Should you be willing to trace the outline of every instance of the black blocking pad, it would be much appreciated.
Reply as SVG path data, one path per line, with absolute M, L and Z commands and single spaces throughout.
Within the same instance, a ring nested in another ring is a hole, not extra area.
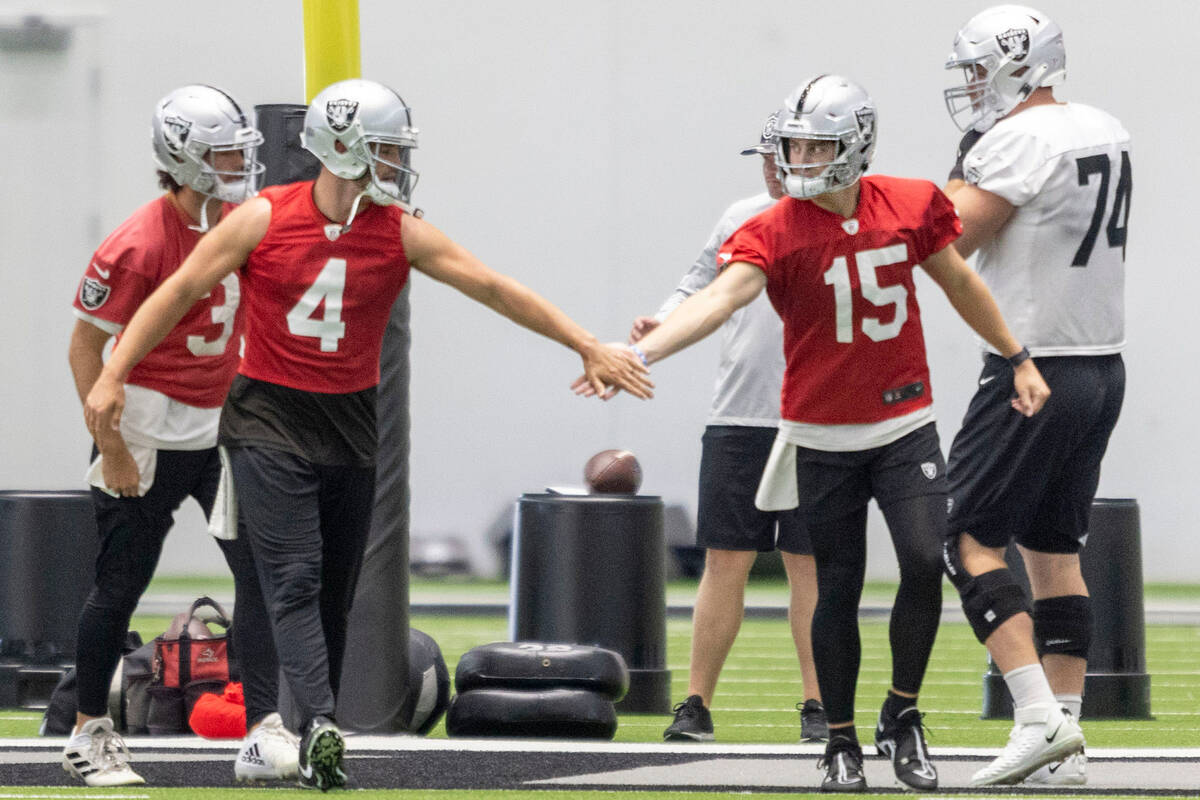
M 481 688 L 460 693 L 453 698 L 446 717 L 446 730 L 449 737 L 519 737 L 597 739 L 612 740 L 617 728 L 617 718 L 613 703 L 603 695 L 584 689 L 561 688 L 538 691 L 493 688 Z
M 630 681 L 629 671 L 621 655 L 611 650 L 593 646 L 528 642 L 502 642 L 477 646 L 462 656 L 456 668 L 455 687 L 459 693 L 484 688 L 497 688 L 539 690 L 566 688 L 584 689 L 599 693 L 615 703 L 628 692 Z

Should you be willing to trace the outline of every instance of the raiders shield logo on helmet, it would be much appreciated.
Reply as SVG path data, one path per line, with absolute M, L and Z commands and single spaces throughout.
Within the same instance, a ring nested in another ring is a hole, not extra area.
M 110 287 L 91 277 L 85 277 L 81 285 L 79 294 L 81 305 L 88 311 L 95 311 L 104 304 L 110 295 Z
M 345 131 L 353 122 L 359 105 L 357 101 L 345 99 L 329 100 L 326 105 L 326 113 L 327 121 L 331 129 L 338 133 Z
M 1023 28 L 1019 29 L 1014 28 L 997 35 L 996 39 L 1002 51 L 1017 61 L 1023 61 L 1029 53 L 1030 43 L 1030 38 L 1028 30 Z
M 182 152 L 187 142 L 192 124 L 191 121 L 178 116 L 168 116 L 163 119 L 162 130 L 164 140 L 168 149 L 173 153 Z

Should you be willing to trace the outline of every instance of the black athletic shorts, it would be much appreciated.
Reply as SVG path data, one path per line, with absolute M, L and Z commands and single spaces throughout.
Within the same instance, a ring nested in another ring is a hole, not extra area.
M 697 545 L 711 549 L 767 552 L 776 549 L 788 553 L 810 555 L 812 550 L 808 533 L 795 510 L 766 512 L 756 509 L 754 499 L 778 429 L 770 427 L 709 425 L 702 438 L 702 457 L 700 469 L 697 538 Z
M 797 447 L 797 475 L 800 504 L 798 509 L 809 525 L 842 518 L 866 506 L 873 496 L 882 510 L 898 500 L 930 495 L 945 495 L 947 490 L 945 463 L 941 451 L 935 424 L 931 422 L 884 446 L 856 451 L 839 452 Z
M 1053 553 L 1077 553 L 1087 532 L 1091 505 L 1098 485 L 1101 461 L 1122 405 L 1125 382 L 1123 359 L 1119 354 L 1103 356 L 1038 357 L 1035 362 L 1053 392 L 1041 412 L 1028 419 L 1009 406 L 1013 391 L 1013 371 L 1003 357 L 987 355 L 978 387 L 950 451 L 949 466 L 951 505 L 949 534 L 968 533 L 988 547 L 1001 547 L 1014 540 L 1030 550 Z

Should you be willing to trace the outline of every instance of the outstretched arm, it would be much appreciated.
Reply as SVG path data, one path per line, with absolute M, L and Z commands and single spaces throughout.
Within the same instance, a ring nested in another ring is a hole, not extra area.
M 648 371 L 633 354 L 622 346 L 601 344 L 592 334 L 577 324 L 555 305 L 512 278 L 490 269 L 466 250 L 424 220 L 405 215 L 403 219 L 403 236 L 405 252 L 412 267 L 439 281 L 449 284 L 466 295 L 527 328 L 575 350 L 583 360 L 586 379 L 597 395 L 610 396 L 613 388 L 622 389 L 640 398 L 651 398 L 653 385 L 648 378 Z
M 1020 352 L 1022 347 L 1009 330 L 987 286 L 956 250 L 953 244 L 930 256 L 922 263 L 922 267 L 942 289 L 961 318 L 977 333 L 1003 356 L 1010 357 Z M 1013 400 L 1013 407 L 1027 417 L 1040 411 L 1051 392 L 1031 358 L 1014 369 L 1014 386 L 1018 395 Z
M 94 436 L 103 428 L 118 429 L 124 404 L 123 384 L 132 369 L 169 333 L 192 306 L 226 276 L 242 266 L 249 254 L 265 234 L 270 220 L 271 207 L 267 199 L 257 198 L 246 202 L 204 236 L 179 268 L 143 302 L 123 332 L 119 346 L 115 349 L 88 394 L 84 406 L 85 419 Z

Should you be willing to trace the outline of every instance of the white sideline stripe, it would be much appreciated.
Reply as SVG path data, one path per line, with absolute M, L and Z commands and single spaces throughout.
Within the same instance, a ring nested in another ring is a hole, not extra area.
M 765 744 L 682 744 L 585 741 L 557 739 L 428 739 L 410 735 L 379 735 L 346 733 L 347 755 L 353 757 L 364 751 L 404 752 L 411 751 L 599 753 L 702 754 L 725 755 L 790 755 L 825 751 L 822 744 L 769 745 Z M 209 751 L 225 751 L 235 755 L 241 740 L 207 740 L 196 737 L 135 737 L 123 737 L 138 761 L 143 754 L 165 749 Z M 1129 759 L 1133 760 L 1200 759 L 1200 748 L 1098 748 L 1088 747 L 1089 759 Z M 46 737 L 38 739 L 14 739 L 1 741 L 0 751 L 17 748 L 56 751 L 60 756 L 66 737 Z M 997 747 L 929 747 L 932 754 L 944 757 L 994 757 L 1001 748 Z

